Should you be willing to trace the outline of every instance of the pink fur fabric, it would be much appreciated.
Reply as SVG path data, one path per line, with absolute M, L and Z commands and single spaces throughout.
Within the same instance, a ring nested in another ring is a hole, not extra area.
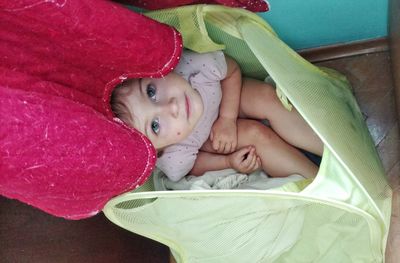
M 174 7 L 193 4 L 218 4 L 227 6 L 232 7 L 237 7 L 246 9 L 253 12 L 265 12 L 269 10 L 269 5 L 267 1 L 261 0 L 162 0 L 158 1 L 150 0 L 119 0 L 117 1 L 150 10 L 154 10 Z
M 109 104 L 110 93 L 115 86 L 126 78 L 159 77 L 169 73 L 178 62 L 182 47 L 181 36 L 174 29 L 134 13 L 118 4 L 102 0 L 0 0 L 0 194 L 6 197 L 17 199 L 54 215 L 70 219 L 79 219 L 92 216 L 99 212 L 110 198 L 135 188 L 144 183 L 155 165 L 156 152 L 149 140 L 135 129 L 129 128 L 113 117 Z

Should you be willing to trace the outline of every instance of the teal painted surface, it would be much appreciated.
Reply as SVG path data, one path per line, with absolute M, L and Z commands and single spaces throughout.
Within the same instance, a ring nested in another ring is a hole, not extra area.
M 268 21 L 282 39 L 290 46 L 295 49 L 301 49 L 334 44 L 384 37 L 388 34 L 387 28 L 388 10 L 388 0 L 286 0 L 268 0 L 271 7 L 270 12 L 258 14 Z

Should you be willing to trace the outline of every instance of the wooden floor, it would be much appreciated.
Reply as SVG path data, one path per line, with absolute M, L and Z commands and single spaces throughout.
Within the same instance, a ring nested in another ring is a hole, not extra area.
M 0 261 L 4 263 L 11 262 L 28 262 L 32 263 L 59 262 L 108 262 L 149 262 L 154 263 L 168 262 L 168 249 L 157 243 L 128 232 L 115 226 L 100 215 L 90 219 L 81 221 L 69 221 L 52 217 L 21 203 L 0 197 Z M 399 193 L 399 182 L 400 168 L 398 119 L 395 114 L 394 96 L 389 64 L 389 55 L 385 52 L 377 53 L 319 63 L 321 65 L 334 68 L 347 75 L 354 88 L 355 95 L 366 118 L 367 123 L 383 163 L 389 179 L 395 191 Z M 399 262 L 400 256 L 400 245 L 399 200 L 395 197 L 394 204 L 393 222 L 387 248 L 387 263 Z

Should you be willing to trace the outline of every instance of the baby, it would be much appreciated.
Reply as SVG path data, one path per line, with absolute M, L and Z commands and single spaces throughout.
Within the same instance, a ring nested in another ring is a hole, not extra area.
M 284 108 L 276 95 L 275 88 L 269 84 L 254 79 L 242 78 L 238 64 L 232 59 L 219 52 L 200 54 L 185 50 L 176 69 L 163 78 L 157 79 L 146 78 L 128 80 L 117 87 L 112 93 L 111 104 L 114 114 L 128 125 L 135 128 L 147 136 L 160 154 L 156 165 L 173 181 L 178 181 L 187 174 L 200 175 L 207 171 L 232 168 L 242 173 L 250 173 L 260 168 L 273 177 L 282 177 L 294 174 L 299 174 L 307 178 L 314 177 L 319 168 L 297 149 L 300 148 L 318 155 L 322 155 L 323 143 L 294 108 L 290 111 Z M 263 124 L 259 120 L 269 120 L 269 126 Z

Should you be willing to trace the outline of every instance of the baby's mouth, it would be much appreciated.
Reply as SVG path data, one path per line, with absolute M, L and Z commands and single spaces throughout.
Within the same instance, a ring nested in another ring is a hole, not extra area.
M 190 116 L 190 102 L 189 98 L 185 93 L 185 98 L 186 114 L 188 120 Z

